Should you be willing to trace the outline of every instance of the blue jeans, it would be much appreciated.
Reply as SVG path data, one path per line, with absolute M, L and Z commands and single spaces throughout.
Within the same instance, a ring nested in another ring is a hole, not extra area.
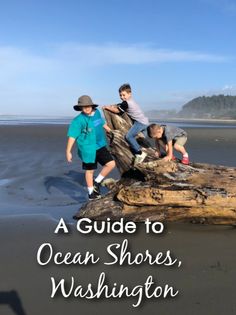
M 131 147 L 131 149 L 135 152 L 133 153 L 138 153 L 140 150 L 140 146 L 136 140 L 135 138 L 139 132 L 140 132 L 146 129 L 147 127 L 146 125 L 139 122 L 135 121 L 133 125 L 129 130 L 125 137 L 126 141 L 128 142 Z

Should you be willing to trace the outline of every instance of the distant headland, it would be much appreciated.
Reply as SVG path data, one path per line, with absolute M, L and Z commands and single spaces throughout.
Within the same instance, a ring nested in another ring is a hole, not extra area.
M 182 109 L 178 112 L 175 110 L 151 110 L 146 112 L 147 116 L 152 119 L 168 119 L 175 118 L 182 119 L 180 118 L 187 119 L 207 119 L 232 120 L 236 120 L 236 96 L 227 95 L 215 95 L 211 96 L 203 96 L 195 98 L 190 101 L 182 106 Z

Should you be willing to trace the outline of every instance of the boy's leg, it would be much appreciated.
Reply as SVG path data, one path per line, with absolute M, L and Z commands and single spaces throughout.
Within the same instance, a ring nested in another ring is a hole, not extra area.
M 135 121 L 133 125 L 129 130 L 125 137 L 125 138 L 131 147 L 135 154 L 141 154 L 141 150 L 140 146 L 136 140 L 136 138 L 135 138 L 139 132 L 143 131 L 146 127 L 145 125 L 136 121 Z
M 93 191 L 93 178 L 94 170 L 86 170 L 85 172 L 85 176 L 87 187 L 90 195 Z
M 182 137 L 177 138 L 176 142 L 174 144 L 174 149 L 182 154 L 183 157 L 181 161 L 184 164 L 189 164 L 189 157 L 187 152 L 184 146 L 185 142 L 186 144 L 187 139 L 188 138 L 184 136 Z
M 100 174 L 101 177 L 104 177 L 100 180 L 98 179 L 97 181 L 97 179 L 94 181 L 100 182 L 104 179 L 103 178 L 107 176 L 115 167 L 115 161 L 113 160 L 109 162 L 104 165 L 99 175 L 98 174 L 98 178 Z
M 85 171 L 85 177 L 88 190 L 88 194 L 89 200 L 92 200 L 97 199 L 101 197 L 99 193 L 94 191 L 93 177 L 94 171 L 97 167 L 97 162 L 93 163 L 83 163 L 83 168 Z
M 137 134 L 142 131 L 146 129 L 146 125 L 143 124 L 139 122 L 135 121 L 133 125 L 129 130 L 125 137 L 135 155 L 134 164 L 134 165 L 140 163 L 144 160 L 147 155 L 147 153 L 146 152 L 142 152 L 141 148 L 136 139 Z
M 186 155 L 187 153 L 184 147 L 184 146 L 179 145 L 175 143 L 174 145 L 174 149 L 179 152 L 183 155 Z
M 103 167 L 101 171 L 97 177 L 96 177 L 94 185 L 94 190 L 98 192 L 100 191 L 100 184 L 105 177 L 115 168 L 115 162 L 112 157 L 112 156 L 106 147 L 102 147 L 101 149 L 97 150 L 97 160 Z

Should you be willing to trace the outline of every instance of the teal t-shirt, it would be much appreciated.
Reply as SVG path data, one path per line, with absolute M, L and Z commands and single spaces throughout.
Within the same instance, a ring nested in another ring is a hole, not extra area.
M 94 125 L 96 137 L 96 150 L 100 149 L 102 147 L 107 145 L 106 140 L 106 139 L 103 126 L 105 124 L 105 120 L 101 117 L 100 113 L 97 109 L 92 117 L 92 120 Z
M 107 145 L 106 138 L 103 126 L 105 124 L 105 120 L 101 116 L 100 112 L 98 110 L 94 110 L 93 115 L 87 115 L 83 113 L 83 112 L 73 119 L 69 127 L 67 135 L 69 137 L 75 138 L 76 140 L 78 150 L 78 154 L 82 161 L 86 163 L 94 163 L 96 158 L 96 151 L 102 147 Z

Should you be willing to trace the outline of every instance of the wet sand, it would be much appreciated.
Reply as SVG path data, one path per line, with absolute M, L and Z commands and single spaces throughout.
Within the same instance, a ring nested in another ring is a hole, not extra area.
M 8 315 L 13 314 L 91 314 L 156 314 L 225 314 L 230 315 L 236 312 L 235 292 L 236 281 L 235 229 L 230 227 L 205 226 L 184 224 L 168 224 L 163 236 L 147 235 L 141 224 L 138 232 L 133 235 L 82 235 L 75 230 L 75 223 L 71 218 L 81 204 L 86 201 L 86 191 L 84 178 L 75 151 L 73 164 L 67 164 L 64 155 L 66 126 L 0 126 L 0 265 L 0 314 Z M 73 298 L 65 299 L 61 297 L 50 299 L 50 277 L 64 278 L 68 281 L 72 275 L 81 283 L 95 282 L 102 271 L 106 272 L 110 283 L 126 283 L 132 286 L 142 283 L 150 273 L 159 284 L 169 283 L 181 292 L 175 299 L 156 299 L 146 300 L 139 309 L 131 307 L 136 299 L 104 300 L 92 301 Z M 101 263 L 94 266 L 56 266 L 52 264 L 46 267 L 38 266 L 36 259 L 37 250 L 43 242 L 51 242 L 58 251 L 84 252 L 88 250 L 95 253 L 102 258 L 107 257 L 106 246 L 112 243 L 121 243 L 124 238 L 129 239 L 131 251 L 135 253 L 149 249 L 154 253 L 170 249 L 173 254 L 183 262 L 181 268 L 143 265 L 134 267 L 122 266 L 105 266 Z M 191 158 L 196 162 L 203 162 L 236 166 L 236 129 L 206 129 L 192 128 L 187 130 L 189 135 L 188 148 Z M 64 217 L 67 222 L 71 222 L 69 235 L 55 235 L 53 232 L 60 217 Z M 112 177 L 118 177 L 116 170 Z
M 0 301 L 4 293 L 14 290 L 26 314 L 55 314 L 59 315 L 68 314 L 72 315 L 80 313 L 85 314 L 137 314 L 220 314 L 235 314 L 236 308 L 235 300 L 236 256 L 234 252 L 236 243 L 235 238 L 235 229 L 227 227 L 213 227 L 175 224 L 166 226 L 166 232 L 163 236 L 149 235 L 145 234 L 143 228 L 132 236 L 102 235 L 104 236 L 92 235 L 87 236 L 79 234 L 72 226 L 70 235 L 58 235 L 52 234 L 57 224 L 45 217 L 27 217 L 4 218 L 0 220 L 1 242 Z M 57 251 L 84 252 L 89 250 L 101 258 L 107 258 L 106 248 L 109 244 L 121 242 L 126 236 L 129 241 L 130 249 L 133 253 L 142 252 L 148 249 L 153 253 L 169 250 L 182 262 L 181 268 L 158 266 L 149 266 L 145 264 L 140 266 L 105 266 L 101 263 L 94 266 L 56 266 L 52 263 L 45 267 L 38 265 L 36 259 L 37 252 L 40 245 L 45 242 L 50 242 Z M 63 278 L 69 283 L 72 275 L 77 283 L 85 286 L 90 282 L 96 284 L 99 274 L 104 271 L 111 285 L 115 282 L 133 287 L 144 282 L 148 275 L 152 275 L 158 285 L 169 284 L 179 291 L 179 295 L 172 299 L 158 299 L 144 300 L 141 307 L 133 308 L 131 304 L 136 302 L 136 298 L 126 298 L 111 300 L 102 299 L 93 301 L 71 297 L 65 300 L 61 295 L 51 300 L 51 284 L 50 277 L 55 277 L 58 281 Z M 19 312 L 20 308 L 13 298 L 9 298 L 6 303 L 0 305 L 1 314 L 8 315 L 15 314 L 9 307 L 15 303 Z

